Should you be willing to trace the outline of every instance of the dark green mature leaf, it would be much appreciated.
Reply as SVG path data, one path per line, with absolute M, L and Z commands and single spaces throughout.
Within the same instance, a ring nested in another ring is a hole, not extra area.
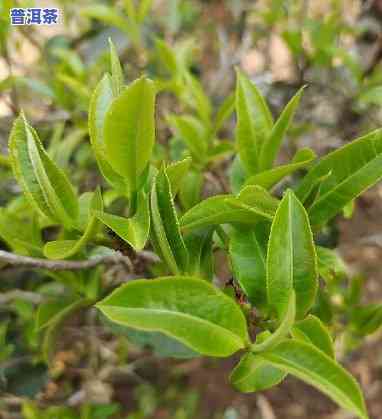
M 254 392 L 268 389 L 280 383 L 285 378 L 286 373 L 275 367 L 263 359 L 251 353 L 246 353 L 241 359 L 238 365 L 237 364 L 230 376 L 230 383 L 239 391 L 246 393 Z
M 313 345 L 324 352 L 331 358 L 335 359 L 335 355 L 333 343 L 332 339 L 328 330 L 324 324 L 322 323 L 320 319 L 312 315 L 308 315 L 306 318 L 298 322 L 293 326 L 292 331 L 292 335 L 295 339 L 304 341 Z
M 60 223 L 70 229 L 76 221 L 78 214 L 78 201 L 73 188 L 64 172 L 50 159 L 35 131 L 28 123 L 22 114 L 15 121 L 10 135 L 9 144 L 12 165 L 16 178 L 29 202 L 41 213 L 55 222 Z
M 141 330 L 160 332 L 181 342 L 201 354 L 220 357 L 228 356 L 245 347 L 248 343 L 247 327 L 245 318 L 239 306 L 229 297 L 205 281 L 189 277 L 168 277 L 152 280 L 136 280 L 120 287 L 98 304 L 97 306 L 108 318 L 117 323 Z
M 236 226 L 230 235 L 229 251 L 234 277 L 250 301 L 255 307 L 262 308 L 266 306 L 267 297 L 266 284 L 266 259 L 267 245 L 269 230 L 267 223 L 258 223 L 255 228 L 242 227 Z
M 188 262 L 188 253 L 182 236 L 180 230 L 179 223 L 173 200 L 170 183 L 165 168 L 162 168 L 156 177 L 152 187 L 151 196 L 151 205 L 150 205 L 152 220 L 152 227 L 153 238 L 158 249 L 173 274 L 178 274 L 187 272 Z
M 129 218 L 118 216 L 103 212 L 97 212 L 96 217 L 105 225 L 113 231 L 137 251 L 142 250 L 144 247 L 148 239 L 150 230 L 150 215 L 148 198 L 144 192 L 140 191 L 138 194 L 137 210 L 133 217 Z
M 312 204 L 308 211 L 310 220 L 312 225 L 317 226 L 323 225 L 340 211 L 349 202 L 375 183 L 382 178 L 382 130 L 376 130 L 329 154 L 320 160 L 307 174 L 297 189 L 296 193 L 300 200 L 305 201 L 315 181 L 329 172 L 332 174 L 321 183 L 320 194 Z
M 295 340 L 286 340 L 270 351 L 262 353 L 257 356 L 282 371 L 292 374 L 323 392 L 342 407 L 349 410 L 357 415 L 362 419 L 368 419 L 368 416 L 362 393 L 358 384 L 352 376 L 341 366 L 323 352 L 314 346 L 304 342 Z
M 237 115 L 236 138 L 240 158 L 243 165 L 249 174 L 255 174 L 260 169 L 259 162 L 262 147 L 271 132 L 273 121 L 271 114 L 264 99 L 253 83 L 243 74 L 238 71 L 237 74 L 236 97 L 236 111 Z
M 104 126 L 106 113 L 115 97 L 113 91 L 113 81 L 109 74 L 105 74 L 105 75 L 96 87 L 90 99 L 88 121 L 89 131 L 91 144 L 99 167 L 102 174 L 109 184 L 120 190 L 125 190 L 125 183 L 123 177 L 118 174 L 111 166 L 106 157 L 106 149 L 104 137 Z
M 256 185 L 261 186 L 267 189 L 270 189 L 285 177 L 293 173 L 298 170 L 303 168 L 310 164 L 316 157 L 316 155 L 310 148 L 305 148 L 298 151 L 293 159 L 291 163 L 284 165 L 279 166 L 272 169 L 261 172 L 248 178 L 244 185 Z
M 247 205 L 241 201 L 236 197 L 228 195 L 218 195 L 209 198 L 201 202 L 186 212 L 180 219 L 180 224 L 183 229 L 193 229 L 207 226 L 231 223 L 248 224 L 253 225 L 261 221 L 267 220 L 272 221 L 272 214 L 266 213 L 261 209 Z
M 155 139 L 155 123 L 154 118 L 155 108 L 155 90 L 153 82 L 146 78 L 142 77 L 129 85 L 112 103 L 109 107 L 106 114 L 104 126 L 104 140 L 106 147 L 106 154 L 108 161 L 116 172 L 125 178 L 128 185 L 130 194 L 137 190 L 138 182 L 138 177 L 143 173 L 150 159 Z
M 296 110 L 299 104 L 305 85 L 296 93 L 286 106 L 278 119 L 273 126 L 268 138 L 266 140 L 261 150 L 259 162 L 260 170 L 264 171 L 271 168 L 276 158 L 281 146 L 282 142 L 293 119 Z
M 268 301 L 272 309 L 276 311 L 279 318 L 282 318 L 288 304 L 291 290 L 295 289 L 297 302 L 297 318 L 302 318 L 312 305 L 317 291 L 317 262 L 313 238 L 309 223 L 308 217 L 304 208 L 292 191 L 288 190 L 278 208 L 273 220 L 268 246 L 267 265 L 267 281 Z

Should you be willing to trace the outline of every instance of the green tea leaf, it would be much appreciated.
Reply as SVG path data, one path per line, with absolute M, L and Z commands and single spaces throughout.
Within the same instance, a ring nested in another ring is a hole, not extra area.
M 382 304 L 371 304 L 364 306 L 357 306 L 352 310 L 351 317 L 352 326 L 356 331 L 359 335 L 364 336 L 369 335 L 377 331 L 382 325 Z
M 252 304 L 260 309 L 266 306 L 267 295 L 266 286 L 266 257 L 269 229 L 265 223 L 258 223 L 255 228 L 242 227 L 236 226 L 230 235 L 229 251 L 234 277 Z
M 149 203 L 146 195 L 142 190 L 138 194 L 137 210 L 133 217 L 130 218 L 122 217 L 103 212 L 97 212 L 96 217 L 105 225 L 113 231 L 137 251 L 142 250 L 144 247 L 148 239 L 150 230 L 150 220 Z
M 267 190 L 260 186 L 256 185 L 255 186 L 251 185 L 243 188 L 238 195 L 238 199 L 243 203 L 251 207 L 254 207 L 272 216 L 274 215 L 280 202 L 278 199 L 273 197 Z
M 293 173 L 298 170 L 303 168 L 310 164 L 316 157 L 316 155 L 310 148 L 306 148 L 298 151 L 293 159 L 291 163 L 284 165 L 279 166 L 272 169 L 261 172 L 248 178 L 244 185 L 258 185 L 264 187 L 262 188 L 270 189 L 285 177 Z
M 120 287 L 98 304 L 97 306 L 108 318 L 117 323 L 141 330 L 160 332 L 179 341 L 194 350 L 205 355 L 220 357 L 228 356 L 241 349 L 248 343 L 248 339 L 246 321 L 239 306 L 229 297 L 205 281 L 189 277 L 169 277 L 152 280 L 136 280 Z
M 110 51 L 111 73 L 112 86 L 114 94 L 114 97 L 118 97 L 122 91 L 124 83 L 124 77 L 123 72 L 116 48 L 114 44 L 110 38 L 108 39 Z
M 336 251 L 332 249 L 326 248 L 320 246 L 316 246 L 316 250 L 318 263 L 318 271 L 320 275 L 325 281 L 329 282 L 336 278 L 344 278 L 347 274 L 347 270 L 346 266 L 344 262 Z
M 260 209 L 246 205 L 236 197 L 228 195 L 217 195 L 204 200 L 190 209 L 181 217 L 180 222 L 182 229 L 188 229 L 188 230 L 207 226 L 231 223 L 247 224 L 252 225 L 265 220 L 272 221 L 272 215 L 264 212 Z
M 278 119 L 273 126 L 271 131 L 262 148 L 259 161 L 259 166 L 261 172 L 272 168 L 274 162 L 278 154 L 283 140 L 293 119 L 296 110 L 299 104 L 305 86 L 303 86 L 293 97 L 286 106 Z
M 292 289 L 296 291 L 297 307 L 297 318 L 301 318 L 311 307 L 314 301 L 317 290 L 317 265 L 316 256 L 312 233 L 310 227 L 308 217 L 304 208 L 292 191 L 288 190 L 281 202 L 273 219 L 268 245 L 267 268 L 267 283 L 268 301 L 270 305 L 277 313 L 281 319 L 288 303 Z
M 237 115 L 236 138 L 240 158 L 246 170 L 249 174 L 255 174 L 259 169 L 259 162 L 261 150 L 264 143 L 268 137 L 271 131 L 273 123 L 271 114 L 263 97 L 256 87 L 245 75 L 238 71 L 237 74 L 236 97 L 236 111 Z
M 80 14 L 84 16 L 98 20 L 108 25 L 114 26 L 124 32 L 129 34 L 128 24 L 127 20 L 121 13 L 117 12 L 115 8 L 104 5 L 98 4 L 93 4 L 88 7 L 82 7 L 80 10 Z
M 321 183 L 320 190 L 320 194 L 310 207 L 308 211 L 310 220 L 313 226 L 319 226 L 324 224 L 339 212 L 345 205 L 382 178 L 382 130 L 376 130 L 329 154 L 320 160 L 307 174 L 299 186 L 296 192 L 297 196 L 304 202 L 311 189 L 312 185 L 317 179 L 331 172 L 331 175 Z
M 9 142 L 9 146 L 12 162 L 12 166 L 17 180 L 22 188 L 25 195 L 33 207 L 41 214 L 49 218 L 55 222 L 61 223 L 69 229 L 72 227 L 78 215 L 78 201 L 75 192 L 66 175 L 49 157 L 36 133 L 28 123 L 22 114 L 16 119 L 11 132 Z
M 324 324 L 322 323 L 320 319 L 312 315 L 308 315 L 306 318 L 296 323 L 292 329 L 292 335 L 295 339 L 300 340 L 313 345 L 325 353 L 334 360 L 335 358 L 335 354 L 332 339 L 328 330 Z
M 187 210 L 195 205 L 200 202 L 203 185 L 204 178 L 202 172 L 197 170 L 191 169 L 184 178 L 180 186 L 179 195 L 179 199 L 183 209 Z
M 292 289 L 286 310 L 278 327 L 272 334 L 261 342 L 257 342 L 251 345 L 251 353 L 257 353 L 269 350 L 276 346 L 282 339 L 288 336 L 292 328 L 293 324 L 295 320 L 296 312 L 296 293 Z
M 137 190 L 138 182 L 138 178 L 144 171 L 149 161 L 155 141 L 155 123 L 154 118 L 155 108 L 155 91 L 153 81 L 142 77 L 129 85 L 112 103 L 108 109 L 106 114 L 104 126 L 104 139 L 106 147 L 106 154 L 108 161 L 116 172 L 125 178 L 128 185 L 130 194 Z
M 110 106 L 114 98 L 113 89 L 113 81 L 109 74 L 106 74 L 98 84 L 95 89 L 90 100 L 88 122 L 90 138 L 91 143 L 98 165 L 103 176 L 109 184 L 119 190 L 125 190 L 126 188 L 124 180 L 111 166 L 106 157 L 106 149 L 104 135 L 104 126 L 106 113 Z
M 270 351 L 259 354 L 258 357 L 284 372 L 289 373 L 315 387 L 321 391 L 342 407 L 356 414 L 362 419 L 368 419 L 368 415 L 366 409 L 362 393 L 358 384 L 354 378 L 341 366 L 323 352 L 312 345 L 300 341 L 292 340 L 286 340 Z
M 173 196 L 175 197 L 178 191 L 182 184 L 182 183 L 188 172 L 192 162 L 191 158 L 187 158 L 180 161 L 170 164 L 166 169 L 167 175 L 169 179 Z
M 189 260 L 188 273 L 191 275 L 212 281 L 214 269 L 213 262 L 214 264 L 213 253 L 213 229 L 211 228 L 207 229 L 193 231 L 185 237 L 185 242 L 189 256 Z
M 248 353 L 243 356 L 230 375 L 230 382 L 239 392 L 247 393 L 265 390 L 278 384 L 285 378 L 286 373 L 275 367 L 263 359 L 251 353 Z
M 220 106 L 216 114 L 215 119 L 214 128 L 214 132 L 217 133 L 221 128 L 224 122 L 230 117 L 233 112 L 235 108 L 235 93 L 234 95 L 233 93 L 226 97 L 226 98 Z
M 181 116 L 172 115 L 167 118 L 170 125 L 174 128 L 176 132 L 179 136 L 186 144 L 194 160 L 199 162 L 203 162 L 207 155 L 207 150 L 208 144 L 206 138 L 207 133 L 204 126 L 198 119 L 193 116 L 189 115 L 185 115 Z
M 180 230 L 179 223 L 173 200 L 170 183 L 165 168 L 162 168 L 158 174 L 153 184 L 151 194 L 151 205 L 152 227 L 153 238 L 164 260 L 174 275 L 187 272 L 188 260 L 188 253 L 182 236 Z

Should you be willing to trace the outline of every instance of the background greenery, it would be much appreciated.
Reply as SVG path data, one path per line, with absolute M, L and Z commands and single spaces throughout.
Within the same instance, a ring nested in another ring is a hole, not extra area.
M 12 120 L 23 109 L 32 125 L 36 127 L 49 153 L 68 174 L 80 191 L 92 190 L 103 182 L 90 148 L 87 127 L 87 112 L 90 96 L 102 74 L 110 69 L 108 37 L 116 44 L 126 80 L 130 82 L 145 73 L 165 89 L 157 104 L 157 143 L 154 154 L 155 162 L 179 159 L 183 154 L 185 137 L 176 115 L 188 113 L 195 117 L 201 130 L 213 120 L 218 123 L 217 109 L 234 89 L 235 66 L 240 68 L 257 84 L 277 115 L 299 88 L 306 85 L 301 104 L 282 152 L 281 161 L 288 161 L 299 147 L 309 146 L 321 155 L 344 144 L 349 140 L 381 126 L 382 76 L 380 61 L 382 57 L 382 3 L 378 1 L 335 0 L 193 1 L 168 0 L 139 3 L 141 12 L 134 16 L 130 1 L 108 2 L 66 1 L 56 2 L 62 13 L 58 27 L 9 27 L 8 7 L 29 7 L 34 2 L 2 0 L 0 4 L 0 163 L 1 247 L 10 248 L 9 231 L 18 238 L 33 233 L 28 222 L 16 217 L 24 208 L 6 158 L 8 137 Z M 92 311 L 77 316 L 62 326 L 54 357 L 48 367 L 41 350 L 42 337 L 35 324 L 37 306 L 45 299 L 67 287 L 72 278 L 60 278 L 19 267 L 0 266 L 0 417 L 47 418 L 264 418 L 341 418 L 342 412 L 315 391 L 290 378 L 278 388 L 256 395 L 240 395 L 227 384 L 227 372 L 233 365 L 232 361 L 199 360 L 176 361 L 161 358 L 132 344 L 125 336 L 114 337 Z M 337 353 L 362 383 L 372 418 L 382 417 L 382 404 L 378 396 L 382 390 L 380 343 L 378 330 L 359 347 L 359 333 L 343 329 L 344 286 L 341 277 L 350 278 L 354 295 L 362 283 L 364 302 L 378 304 L 382 297 L 380 266 L 382 241 L 380 220 L 382 187 L 376 186 L 327 227 L 320 240 L 324 246 L 337 247 L 346 264 L 326 273 L 340 278 L 326 296 L 336 306 Z M 227 190 L 233 177 L 230 170 L 234 117 L 230 117 L 219 130 L 220 146 L 209 160 L 200 149 L 190 150 L 202 173 L 195 171 L 184 193 L 178 196 L 184 209 L 190 208 L 201 196 L 208 196 Z M 122 266 L 93 272 L 116 285 L 126 274 Z M 216 265 L 216 273 L 223 281 L 231 279 L 224 260 Z M 155 274 L 155 269 L 140 263 L 135 272 Z M 125 204 L 109 196 L 116 211 Z M 193 77 L 185 80 L 179 76 L 186 67 Z

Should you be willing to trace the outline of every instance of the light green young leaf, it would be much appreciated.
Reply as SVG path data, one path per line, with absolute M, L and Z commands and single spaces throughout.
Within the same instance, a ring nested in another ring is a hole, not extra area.
M 169 123 L 175 130 L 179 136 L 186 144 L 194 160 L 198 162 L 202 162 L 206 159 L 207 155 L 207 150 L 208 146 L 207 139 L 207 133 L 204 126 L 198 119 L 191 115 L 175 116 L 177 115 L 171 115 L 167 118 Z
M 266 258 L 268 234 L 269 230 L 267 223 L 258 223 L 255 228 L 242 227 L 236 226 L 229 235 L 230 239 L 229 244 L 229 253 L 234 277 L 252 304 L 260 309 L 265 307 L 267 298 L 266 285 Z
M 26 197 L 33 207 L 41 214 L 49 218 L 55 222 L 62 224 L 70 230 L 78 215 L 78 201 L 75 192 L 66 175 L 49 157 L 35 131 L 28 123 L 22 114 L 15 121 L 10 135 L 9 144 L 12 166 L 16 178 L 23 190 Z
M 173 200 L 170 182 L 165 168 L 162 168 L 156 177 L 152 187 L 151 198 L 152 233 L 155 244 L 173 274 L 178 274 L 187 272 L 188 260 L 188 253 L 182 236 L 180 230 L 179 223 Z
M 174 50 L 165 42 L 157 37 L 155 40 L 155 45 L 159 58 L 161 62 L 167 69 L 172 76 L 175 77 L 179 75 L 180 67 L 177 57 Z
M 285 177 L 307 166 L 316 158 L 316 154 L 309 148 L 305 148 L 298 151 L 294 157 L 291 163 L 284 165 L 279 166 L 272 169 L 261 172 L 248 178 L 244 185 L 258 185 L 263 187 L 267 189 L 270 189 Z
M 155 139 L 155 123 L 154 119 L 155 107 L 155 91 L 153 81 L 142 77 L 129 85 L 112 103 L 108 109 L 106 114 L 104 126 L 104 139 L 106 147 L 106 156 L 109 162 L 115 171 L 125 178 L 129 188 L 130 195 L 137 190 L 138 182 L 138 177 L 143 173 L 150 159 Z
M 200 202 L 204 178 L 202 172 L 198 170 L 191 169 L 184 178 L 180 186 L 179 195 L 179 199 L 183 209 L 187 210 L 195 205 Z
M 277 209 L 280 202 L 277 198 L 273 197 L 267 190 L 260 186 L 256 185 L 255 186 L 251 185 L 243 188 L 239 193 L 237 197 L 243 203 L 251 207 L 254 207 L 272 216 L 274 215 Z
M 237 115 L 236 138 L 240 159 L 249 175 L 257 173 L 260 167 L 259 162 L 261 150 L 264 143 L 270 134 L 273 124 L 272 116 L 264 99 L 256 87 L 245 75 L 238 71 L 237 74 L 236 97 L 236 111 Z
M 320 319 L 313 315 L 308 315 L 306 318 L 296 323 L 293 327 L 291 332 L 293 337 L 298 340 L 300 340 L 313 345 L 325 353 L 333 359 L 335 359 L 335 355 L 333 343 L 332 339 L 328 330 L 324 324 L 322 323 Z
M 150 218 L 148 198 L 144 192 L 140 191 L 138 194 L 137 210 L 133 217 L 127 218 L 102 212 L 97 212 L 96 217 L 105 225 L 113 231 L 137 251 L 142 250 L 147 242 L 150 230 Z
M 116 48 L 110 37 L 108 40 L 109 43 L 110 53 L 111 75 L 113 92 L 114 97 L 118 97 L 122 91 L 124 83 L 124 77 L 123 72 Z
M 189 256 L 189 261 L 188 272 L 189 274 L 203 279 L 212 280 L 214 271 L 213 246 L 212 238 L 213 238 L 213 228 L 193 231 L 185 237 L 185 242 Z
M 368 415 L 362 393 L 358 384 L 354 378 L 341 366 L 323 352 L 314 346 L 307 343 L 295 340 L 285 340 L 275 348 L 268 352 L 261 353 L 257 356 L 284 372 L 289 373 L 315 387 L 321 391 L 342 407 L 356 414 L 360 419 L 368 419 Z
M 267 263 L 267 286 L 268 304 L 277 312 L 279 319 L 283 316 L 289 301 L 292 289 L 296 291 L 297 309 L 297 318 L 301 318 L 311 307 L 314 301 L 317 290 L 317 262 L 313 238 L 309 223 L 308 217 L 304 208 L 292 191 L 288 190 L 280 204 L 274 217 L 268 244 Z
M 305 85 L 296 93 L 286 106 L 278 119 L 273 126 L 269 136 L 266 140 L 261 150 L 259 162 L 259 168 L 261 172 L 272 168 L 274 162 L 279 152 L 283 140 L 293 119 L 296 110 L 299 104 Z
M 63 240 L 51 241 L 45 244 L 43 252 L 46 257 L 50 259 L 66 259 L 80 252 L 97 233 L 99 225 L 98 221 L 94 213 L 97 211 L 102 211 L 103 207 L 102 196 L 100 191 L 98 188 L 94 193 L 89 206 L 89 211 L 86 229 L 81 237 L 77 240 Z
M 169 277 L 152 280 L 136 280 L 120 287 L 96 306 L 111 320 L 120 324 L 141 330 L 160 332 L 179 341 L 194 350 L 204 355 L 223 357 L 231 355 L 248 344 L 247 326 L 245 318 L 239 306 L 230 298 L 204 280 L 188 277 Z
M 276 346 L 284 338 L 288 336 L 292 328 L 293 324 L 295 320 L 296 312 L 296 293 L 292 289 L 286 310 L 278 327 L 270 336 L 261 342 L 257 342 L 251 345 L 251 353 L 258 353 L 269 350 Z
M 342 278 L 346 277 L 347 273 L 347 268 L 344 262 L 338 253 L 333 249 L 325 248 L 320 246 L 316 246 L 316 250 L 318 263 L 318 271 L 320 275 L 325 281 L 329 282 L 336 278 Z
M 239 363 L 235 367 L 230 376 L 230 383 L 239 391 L 245 393 L 249 393 L 268 389 L 280 383 L 285 378 L 286 373 L 275 367 L 263 359 L 251 353 L 246 353 L 241 359 Z
M 236 197 L 228 195 L 217 195 L 204 200 L 190 209 L 181 217 L 180 222 L 182 229 L 192 229 L 214 225 L 234 223 L 254 225 L 259 222 L 265 220 L 272 221 L 272 215 L 264 212 L 261 209 L 247 205 L 241 201 Z
M 109 74 L 105 74 L 105 75 L 96 87 L 90 99 L 88 121 L 89 131 L 91 144 L 99 167 L 102 174 L 109 184 L 119 190 L 125 190 L 126 188 L 124 180 L 111 166 L 106 157 L 106 149 L 104 137 L 104 126 L 106 113 L 112 102 L 114 97 L 113 90 L 113 83 Z
M 166 169 L 167 174 L 170 182 L 172 194 L 175 197 L 178 191 L 181 186 L 184 179 L 188 172 L 192 162 L 191 158 L 187 158 L 180 161 L 170 164 Z
M 331 175 L 321 183 L 320 190 L 320 194 L 310 207 L 308 211 L 312 226 L 319 226 L 324 224 L 339 212 L 345 205 L 382 178 L 382 130 L 377 130 L 362 137 L 329 154 L 320 160 L 307 174 L 297 189 L 296 194 L 303 202 L 311 190 L 312 186 L 317 179 L 331 172 Z
M 235 93 L 234 95 L 233 93 L 226 97 L 226 98 L 220 106 L 217 112 L 215 117 L 214 128 L 213 127 L 214 133 L 217 133 L 221 128 L 224 122 L 230 117 L 233 112 L 235 108 Z
M 184 71 L 183 75 L 185 83 L 185 87 L 182 91 L 182 97 L 197 113 L 204 126 L 209 129 L 211 124 L 211 105 L 209 97 L 206 94 L 201 83 L 198 78 L 194 77 L 189 71 Z

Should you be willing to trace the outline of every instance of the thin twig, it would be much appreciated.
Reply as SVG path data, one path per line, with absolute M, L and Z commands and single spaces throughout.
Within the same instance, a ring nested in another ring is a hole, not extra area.
M 92 268 L 102 264 L 106 265 L 123 264 L 130 269 L 131 265 L 130 259 L 119 252 L 115 252 L 114 254 L 110 255 L 96 257 L 86 260 L 67 261 L 63 260 L 50 260 L 18 255 L 7 251 L 0 250 L 0 261 L 2 261 L 12 265 L 46 269 L 54 271 L 69 270 L 80 270 Z

